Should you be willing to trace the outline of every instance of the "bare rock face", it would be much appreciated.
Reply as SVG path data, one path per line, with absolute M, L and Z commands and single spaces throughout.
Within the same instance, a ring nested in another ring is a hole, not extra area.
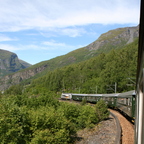
M 103 49 L 111 47 L 116 48 L 121 47 L 132 42 L 137 38 L 138 38 L 139 34 L 139 26 L 135 27 L 131 27 L 121 28 L 113 30 L 111 30 L 108 32 L 103 34 L 95 41 L 86 47 L 84 48 L 89 50 L 91 51 L 94 50 L 102 49 L 103 51 Z
M 19 70 L 27 68 L 27 66 L 26 66 L 19 61 L 18 56 L 14 53 L 4 50 L 1 50 L 0 48 L 0 78 L 8 74 L 19 71 Z M 30 65 L 31 64 L 27 65 L 30 66 Z
M 18 75 L 16 72 L 20 70 L 24 69 L 30 66 L 31 66 L 31 65 L 23 61 L 21 61 L 24 63 L 20 63 L 22 62 L 17 58 L 19 57 L 14 53 L 4 50 L 0 49 L 0 90 L 2 90 L 6 88 L 7 88 L 12 85 L 12 83 L 16 84 L 22 80 L 23 79 L 15 75 Z M 16 73 L 14 75 L 9 75 L 11 74 L 13 73 Z
M 30 78 L 43 71 L 47 66 L 48 65 L 44 65 L 33 69 L 27 69 L 13 74 L 9 75 L 6 76 L 1 79 L 0 80 L 0 85 L 1 83 L 0 87 L 0 91 L 5 90 L 11 86 L 17 84 L 18 84 L 22 81 Z
M 42 65 L 35 67 L 29 68 L 27 68 L 31 66 L 31 65 L 23 61 L 18 59 L 18 56 L 14 53 L 8 51 L 2 50 L 0 48 L 0 91 L 6 90 L 8 88 L 13 85 L 19 84 L 22 81 L 30 78 L 43 71 L 47 66 L 47 64 Z M 28 69 L 25 69 L 26 68 Z

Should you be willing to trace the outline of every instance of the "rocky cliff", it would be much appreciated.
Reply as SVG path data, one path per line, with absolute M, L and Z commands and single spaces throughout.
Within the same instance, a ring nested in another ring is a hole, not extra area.
M 132 27 L 120 28 L 113 30 L 108 31 L 108 32 L 103 34 L 95 41 L 86 47 L 85 49 L 92 50 L 98 50 L 99 48 L 99 51 L 104 51 L 104 49 L 115 48 L 119 48 L 125 46 L 125 45 L 130 43 L 134 41 L 136 37 L 137 39 L 139 35 L 139 26 L 136 27 Z
M 31 65 L 27 63 L 28 64 L 26 67 L 25 63 L 26 64 L 26 62 L 23 62 L 23 65 L 18 58 L 18 56 L 14 53 L 4 50 L 0 49 L 0 78 L 8 74 L 19 71 L 19 70 L 24 69 L 30 66 Z
M 1 83 L 0 88 L 1 91 L 6 89 L 10 87 L 12 85 L 18 84 L 22 81 L 30 78 L 43 71 L 44 71 L 47 66 L 48 65 L 42 65 L 42 66 L 35 68 L 31 69 L 27 69 L 22 71 L 17 72 L 13 74 L 7 75 L 4 77 L 0 79 L 0 85 Z

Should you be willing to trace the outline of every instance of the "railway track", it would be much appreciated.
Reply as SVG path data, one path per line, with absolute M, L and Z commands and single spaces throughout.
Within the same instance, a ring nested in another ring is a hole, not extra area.
M 76 144 L 109 144 L 134 144 L 134 125 L 130 122 L 122 115 L 117 111 L 115 110 L 109 109 L 110 113 L 110 119 L 112 120 L 107 120 L 102 123 L 105 126 L 103 127 L 102 125 L 102 127 L 104 130 L 101 129 L 100 132 L 96 132 L 93 137 L 91 133 L 90 136 L 86 135 L 84 135 L 82 136 L 87 137 L 87 140 L 83 140 L 82 142 L 77 142 Z M 71 101 L 59 100 L 62 101 L 73 103 L 80 103 L 77 101 Z M 101 139 L 100 137 L 102 133 L 104 139 Z M 90 138 L 92 138 L 95 140 L 90 140 Z M 87 132 L 89 133 L 88 130 Z M 81 132 L 84 133 L 86 132 Z M 93 105 L 92 103 L 91 105 Z M 109 140 L 110 139 L 112 140 Z
M 109 108 L 110 113 L 113 117 L 115 119 L 116 127 L 116 131 L 115 142 L 113 143 L 117 144 L 121 144 L 121 137 L 122 133 L 121 126 L 119 120 L 116 115 L 112 112 L 111 111 Z
M 130 124 L 132 123 L 130 122 L 122 115 L 118 112 L 114 110 L 111 110 L 110 108 L 110 112 L 114 114 L 118 119 L 120 123 L 121 129 L 121 143 L 124 144 L 134 144 L 134 125 Z

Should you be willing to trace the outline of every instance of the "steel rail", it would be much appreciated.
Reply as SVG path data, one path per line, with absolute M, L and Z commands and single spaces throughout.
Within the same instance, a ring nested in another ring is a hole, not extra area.
M 117 132 L 115 140 L 115 144 L 121 144 L 121 138 L 122 132 L 119 120 L 118 120 L 117 116 L 115 116 L 111 111 L 110 114 L 114 117 L 116 122 Z

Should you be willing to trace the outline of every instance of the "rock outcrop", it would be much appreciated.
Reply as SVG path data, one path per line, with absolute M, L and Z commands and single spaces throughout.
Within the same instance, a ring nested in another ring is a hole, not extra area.
M 137 38 L 138 38 L 139 34 L 139 26 L 135 27 L 132 27 L 120 28 L 113 30 L 108 31 L 108 32 L 103 34 L 95 41 L 86 47 L 84 48 L 87 49 L 91 51 L 92 50 L 98 50 L 98 49 L 102 51 L 105 49 L 110 48 L 108 47 L 115 48 L 123 47 L 123 46 L 132 42 Z
M 29 68 L 25 70 L 18 72 L 17 72 L 13 74 L 7 75 L 4 77 L 0 79 L 0 85 L 1 83 L 0 87 L 0 91 L 6 90 L 8 88 L 13 85 L 19 84 L 21 81 L 28 79 L 43 71 L 44 71 L 47 66 L 48 65 L 44 65 L 36 68 L 31 69 Z
M 26 62 L 23 62 L 23 65 L 18 58 L 18 56 L 14 53 L 4 50 L 0 49 L 0 78 L 8 74 L 10 74 L 14 72 L 16 72 L 20 70 L 24 69 L 30 66 L 31 65 L 27 63 L 27 67 L 26 64 L 25 66 Z

